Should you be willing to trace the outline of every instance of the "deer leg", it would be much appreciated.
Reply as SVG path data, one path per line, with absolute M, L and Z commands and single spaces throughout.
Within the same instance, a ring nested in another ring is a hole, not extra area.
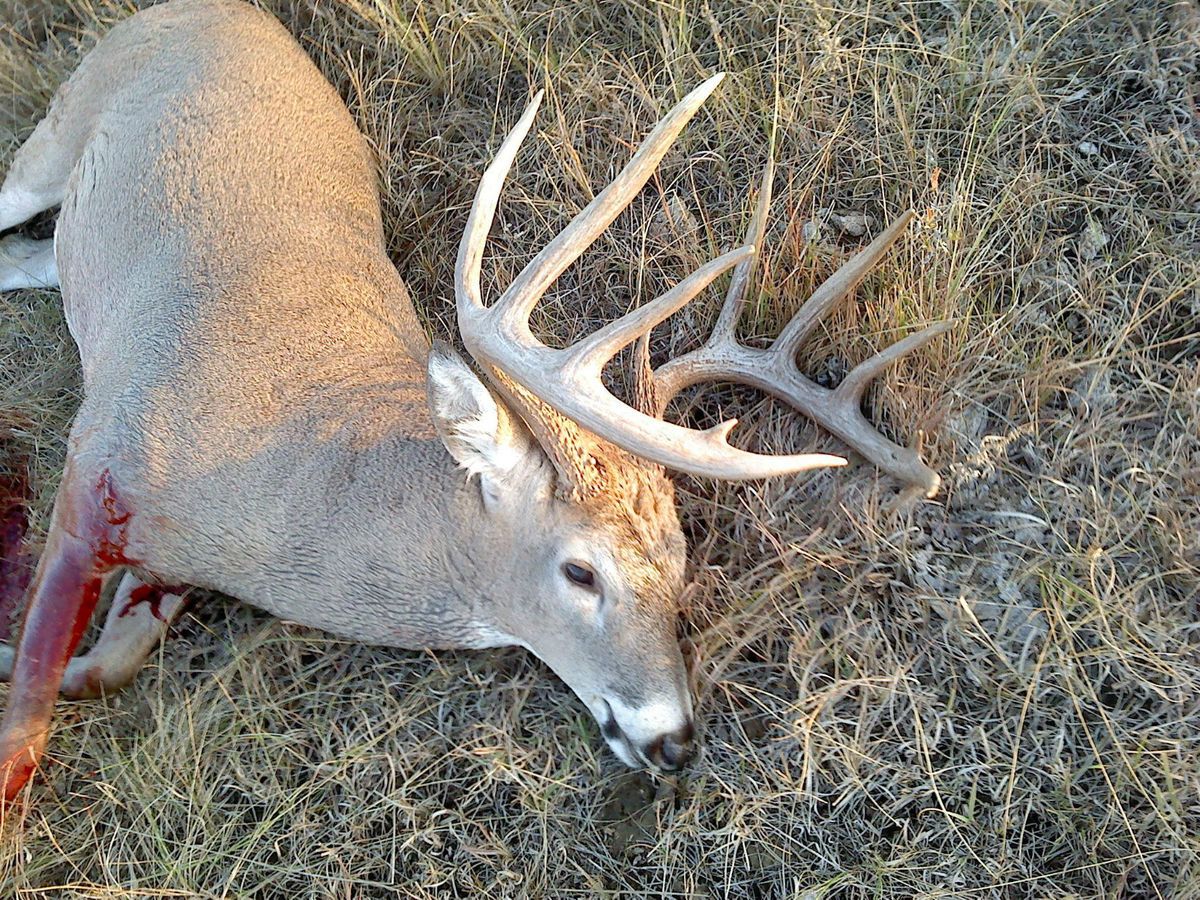
M 67 665 L 59 691 L 61 696 L 75 700 L 91 699 L 118 691 L 131 683 L 149 655 L 161 641 L 186 607 L 186 595 L 179 588 L 161 588 L 143 582 L 130 572 L 125 572 L 114 595 L 103 629 L 95 645 L 86 653 L 71 658 Z M 12 676 L 16 655 L 14 647 L 0 643 L 0 681 L 9 680 Z
M 0 240 L 0 292 L 26 288 L 54 288 L 59 286 L 53 239 L 36 240 L 14 233 Z
M 58 690 L 68 664 L 94 611 L 106 573 L 131 561 L 124 557 L 125 535 L 130 516 L 120 500 L 107 469 L 89 492 L 69 463 L 56 501 L 47 543 L 30 586 L 24 622 L 12 672 L 7 708 L 0 724 L 0 802 L 10 801 L 30 778 L 45 747 Z
M 62 203 L 70 175 L 78 159 L 78 150 L 59 141 L 55 132 L 56 118 L 51 112 L 38 126 L 18 151 L 0 190 L 0 231 L 12 228 Z
M 60 529 L 52 531 L 30 589 L 27 611 L 13 670 L 8 705 L 0 726 L 0 798 L 10 801 L 30 777 L 46 744 L 50 720 L 64 670 L 90 619 L 102 587 L 102 573 L 98 570 L 92 549 L 84 542 Z
M 169 629 L 185 608 L 186 595 L 177 588 L 162 588 L 147 584 L 127 571 L 118 586 L 102 632 L 94 647 L 87 653 L 70 660 L 59 692 L 69 699 L 89 699 L 122 689 L 133 680 L 149 655 L 166 636 Z
M 85 97 L 73 98 L 69 82 L 60 88 L 47 113 L 16 153 L 0 191 L 0 231 L 10 229 L 63 202 L 71 174 L 80 158 L 94 116 L 79 107 L 89 99 Z

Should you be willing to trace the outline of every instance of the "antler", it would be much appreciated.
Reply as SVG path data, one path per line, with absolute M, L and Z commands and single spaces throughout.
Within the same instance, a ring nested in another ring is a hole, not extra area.
M 691 92 L 660 121 L 622 171 L 566 228 L 535 256 L 490 309 L 483 305 L 479 284 L 482 255 L 502 185 L 543 97 L 540 91 L 504 142 L 481 179 L 459 249 L 455 273 L 456 306 L 459 329 L 467 348 L 509 398 L 521 402 L 522 391 L 594 434 L 639 457 L 680 471 L 726 479 L 758 478 L 846 464 L 844 458 L 822 454 L 767 456 L 739 450 L 726 441 L 737 420 L 729 420 L 703 431 L 681 427 L 650 416 L 622 403 L 603 386 L 600 377 L 605 362 L 702 292 L 720 273 L 753 257 L 752 244 L 729 252 L 706 264 L 664 295 L 603 327 L 575 345 L 560 350 L 547 347 L 533 336 L 528 325 L 533 307 L 557 277 L 591 245 L 641 189 L 684 126 L 723 78 L 719 73 Z
M 700 348 L 664 364 L 654 372 L 653 394 L 660 416 L 667 403 L 686 386 L 709 380 L 732 381 L 752 385 L 783 400 L 845 441 L 877 466 L 901 480 L 922 487 L 927 497 L 935 496 L 940 485 L 939 475 L 922 462 L 917 451 L 897 445 L 883 436 L 863 416 L 859 405 L 868 382 L 904 355 L 918 349 L 949 329 L 950 322 L 940 322 L 909 336 L 856 366 L 835 389 L 824 389 L 802 376 L 796 364 L 796 353 L 818 323 L 842 300 L 877 263 L 903 232 L 913 214 L 908 211 L 852 259 L 828 278 L 799 310 L 769 349 L 757 349 L 737 343 L 736 327 L 745 305 L 744 294 L 754 260 L 745 258 L 734 269 L 727 297 L 709 340 Z M 746 242 L 761 247 L 773 180 L 773 162 L 768 162 L 755 214 L 747 231 Z

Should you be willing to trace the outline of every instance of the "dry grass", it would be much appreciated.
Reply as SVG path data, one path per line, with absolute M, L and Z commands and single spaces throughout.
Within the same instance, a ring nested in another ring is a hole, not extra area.
M 433 332 L 449 333 L 451 256 L 482 163 L 536 86 L 550 95 L 493 233 L 492 277 L 503 281 L 611 176 L 662 109 L 714 69 L 732 72 L 645 194 L 547 302 L 541 325 L 563 340 L 633 303 L 738 238 L 770 128 L 777 121 L 780 175 L 753 330 L 769 335 L 854 245 L 832 216 L 865 212 L 877 224 L 912 205 L 921 224 L 804 353 L 809 372 L 827 379 L 915 326 L 951 316 L 955 330 L 881 379 L 868 407 L 894 436 L 921 430 L 946 488 L 932 503 L 897 502 L 893 485 L 868 466 L 764 485 L 686 484 L 682 501 L 700 584 L 685 614 L 703 712 L 704 756 L 679 780 L 626 773 L 606 752 L 583 708 L 535 661 L 518 652 L 422 654 L 362 648 L 279 623 L 222 599 L 199 608 L 130 691 L 107 702 L 62 705 L 47 779 L 0 849 L 0 895 L 46 897 L 1025 897 L 1200 897 L 1200 798 L 1200 138 L 1196 111 L 1199 16 L 1190 2 L 703 2 L 285 0 L 272 6 L 336 85 L 380 154 L 390 249 Z M 0 296 L 0 425 L 9 426 L 8 460 L 33 459 L 37 524 L 51 499 L 78 380 L 56 293 Z M 91 0 L 11 5 L 12 26 L 0 26 L 0 172 L 81 53 L 128 7 Z M 690 409 L 702 421 L 720 406 L 755 422 L 760 446 L 832 442 L 747 391 L 712 390 Z M 716 296 L 657 335 L 658 354 L 694 341 L 715 310 Z M 661 211 L 669 204 L 690 211 L 672 228 Z

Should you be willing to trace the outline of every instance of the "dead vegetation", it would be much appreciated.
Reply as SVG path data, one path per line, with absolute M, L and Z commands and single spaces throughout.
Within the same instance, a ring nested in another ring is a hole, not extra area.
M 482 166 L 535 87 L 549 96 L 492 232 L 489 278 L 506 284 L 530 253 L 608 181 L 662 110 L 715 69 L 731 72 L 642 197 L 545 302 L 539 326 L 565 340 L 648 296 L 739 238 L 772 126 L 777 128 L 778 187 L 749 335 L 769 336 L 845 256 L 904 208 L 919 210 L 919 224 L 801 355 L 808 374 L 828 383 L 876 349 L 940 317 L 957 322 L 951 333 L 895 368 L 868 394 L 869 413 L 897 438 L 924 432 L 926 453 L 945 481 L 937 501 L 911 502 L 867 465 L 765 484 L 684 483 L 683 506 L 697 573 L 682 624 L 694 654 L 704 756 L 679 780 L 625 772 L 605 751 L 587 712 L 538 663 L 519 652 L 421 654 L 363 648 L 282 624 L 217 597 L 197 609 L 129 692 L 100 703 L 62 704 L 45 779 L 0 846 L 0 894 L 21 897 L 1130 897 L 1200 897 L 1200 165 L 1196 64 L 1200 18 L 1191 2 L 646 2 L 287 0 L 272 5 L 339 90 L 378 151 L 391 252 L 433 333 L 450 332 L 452 253 Z M 79 380 L 57 293 L 0 295 L 0 417 L 5 465 L 30 469 L 35 539 L 51 501 Z M 0 32 L 0 172 L 81 54 L 129 5 L 99 0 L 6 1 Z M 837 444 L 748 390 L 709 389 L 678 410 L 698 421 L 738 414 L 760 449 Z M 656 355 L 693 346 L 720 302 L 715 292 L 656 333 Z

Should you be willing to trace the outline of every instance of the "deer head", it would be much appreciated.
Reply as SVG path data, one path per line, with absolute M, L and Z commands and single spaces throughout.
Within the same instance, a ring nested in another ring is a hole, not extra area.
M 656 299 L 562 350 L 545 346 L 529 330 L 529 315 L 550 284 L 585 251 L 639 192 L 681 130 L 722 78 L 719 74 L 698 87 L 662 119 L 617 178 L 529 263 L 492 306 L 484 306 L 479 287 L 481 259 L 502 185 L 542 98 L 540 92 L 507 138 L 481 180 L 460 245 L 455 274 L 457 318 L 463 340 L 489 385 L 445 347 L 434 347 L 428 366 L 429 405 L 448 451 L 478 481 L 484 512 L 506 543 L 490 579 L 494 626 L 510 640 L 525 646 L 548 664 L 592 710 L 610 747 L 626 764 L 676 769 L 687 759 L 694 729 L 685 668 L 675 635 L 678 599 L 684 585 L 685 546 L 666 469 L 725 479 L 762 478 L 845 464 L 843 457 L 820 454 L 765 456 L 740 450 L 727 442 L 734 420 L 703 431 L 668 423 L 661 416 L 670 398 L 687 385 L 710 379 L 751 383 L 787 401 L 837 433 L 882 467 L 934 493 L 938 477 L 912 451 L 893 444 L 871 428 L 858 410 L 862 388 L 883 366 L 945 330 L 940 324 L 909 338 L 855 370 L 839 388 L 829 393 L 804 379 L 795 367 L 794 354 L 814 323 L 872 267 L 901 232 L 904 218 L 819 290 L 769 351 L 742 347 L 733 338 L 756 242 L 760 242 L 771 188 L 769 166 L 745 246 L 720 256 Z M 649 367 L 646 339 L 653 328 L 703 291 L 721 272 L 737 267 L 714 337 L 704 347 L 653 372 Z M 601 382 L 601 370 L 620 350 L 639 340 L 639 372 L 633 406 L 616 399 Z

